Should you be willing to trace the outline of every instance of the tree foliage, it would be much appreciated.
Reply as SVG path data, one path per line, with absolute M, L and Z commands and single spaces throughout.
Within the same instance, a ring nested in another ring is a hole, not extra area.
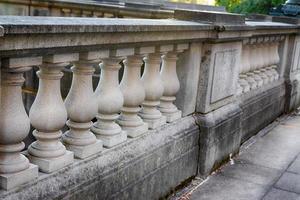
M 245 14 L 250 13 L 264 14 L 268 14 L 270 8 L 277 6 L 284 3 L 287 0 L 216 0 L 216 5 L 223 6 L 225 6 L 228 12 L 241 13 Z

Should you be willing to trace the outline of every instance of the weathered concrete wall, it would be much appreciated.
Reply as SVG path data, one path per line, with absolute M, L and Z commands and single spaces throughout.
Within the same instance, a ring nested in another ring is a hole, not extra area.
M 199 172 L 198 170 L 200 176 L 206 176 L 221 165 L 225 161 L 229 158 L 230 154 L 235 155 L 239 150 L 241 139 L 240 131 L 241 115 L 241 110 L 237 104 L 229 104 L 217 110 L 207 114 L 201 114 L 197 115 L 197 122 L 200 128 L 200 141 L 199 164 Z
M 14 200 L 19 199 L 25 200 L 62 198 L 69 199 L 157 199 L 166 195 L 185 180 L 196 175 L 199 155 L 199 129 L 195 122 L 194 117 L 190 116 L 181 119 L 171 124 L 165 125 L 158 130 L 152 131 L 141 137 L 134 139 L 129 139 L 127 142 L 105 151 L 82 161 L 78 160 L 70 166 L 49 175 L 41 173 L 37 180 L 10 191 L 0 191 L 0 199 Z
M 241 127 L 241 142 L 244 142 L 265 127 L 279 116 L 284 113 L 285 99 L 286 98 L 285 85 L 283 80 L 267 86 L 256 91 L 251 92 L 245 96 L 241 99 L 240 106 L 242 110 Z

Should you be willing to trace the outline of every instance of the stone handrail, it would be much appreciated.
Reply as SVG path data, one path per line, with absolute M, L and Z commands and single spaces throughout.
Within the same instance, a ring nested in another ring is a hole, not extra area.
M 280 75 L 279 69 L 280 57 L 278 50 L 279 46 L 289 34 L 295 34 L 299 30 L 297 25 L 274 23 L 247 22 L 239 25 L 223 25 L 168 19 L 161 20 L 127 19 L 62 18 L 54 17 L 12 17 L 2 16 L 0 20 L 1 93 L 0 112 L 0 170 L 1 188 L 10 189 L 38 177 L 38 169 L 48 174 L 73 163 L 74 158 L 84 159 L 102 151 L 103 147 L 110 148 L 126 141 L 127 137 L 137 137 L 145 133 L 150 129 L 155 129 L 167 123 L 171 123 L 182 117 L 195 112 L 207 113 L 235 99 L 240 95 L 270 82 L 278 80 Z M 185 112 L 185 104 L 191 104 L 193 96 L 188 96 L 191 100 L 181 97 L 190 86 L 185 82 L 191 77 L 176 73 L 176 67 L 184 60 L 190 58 L 184 54 L 193 55 L 195 45 L 203 45 L 202 52 L 201 66 L 190 66 L 191 60 L 186 61 L 184 71 L 188 71 L 189 67 L 200 68 L 200 73 L 211 70 L 215 73 L 219 70 L 221 74 L 215 74 L 213 78 L 208 75 L 198 81 L 202 89 L 193 91 L 201 104 L 191 112 Z M 21 88 L 24 81 L 23 73 L 34 66 L 38 66 L 39 89 L 28 116 L 23 105 Z M 63 76 L 62 69 L 72 63 L 73 81 L 67 97 L 63 102 L 60 91 L 60 81 Z M 37 139 L 29 147 L 25 155 L 20 152 L 24 149 L 23 139 L 29 134 L 30 124 L 34 127 L 33 135 Z M 92 79 L 95 64 L 100 65 L 101 71 L 100 79 L 97 89 L 93 92 Z M 119 84 L 119 70 L 124 63 L 124 74 Z M 175 105 L 176 95 L 186 100 Z M 65 124 L 70 128 L 67 132 L 61 132 Z M 206 86 L 203 82 L 207 78 L 211 86 Z M 142 77 L 140 76 L 143 63 L 145 64 Z M 92 123 L 95 116 L 97 121 Z M 179 110 L 177 106 L 184 109 Z M 226 70 L 230 70 L 229 75 Z

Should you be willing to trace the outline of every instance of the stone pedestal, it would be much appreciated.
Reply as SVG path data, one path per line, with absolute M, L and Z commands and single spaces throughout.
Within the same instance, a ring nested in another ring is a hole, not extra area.
M 28 155 L 29 158 L 31 162 L 39 166 L 40 171 L 47 173 L 51 173 L 69 165 L 73 163 L 73 161 L 74 153 L 70 151 L 66 151 L 63 155 L 59 157 L 47 158 L 36 157 L 31 155 Z
M 0 184 L 1 188 L 6 189 L 4 190 L 9 190 L 23 184 L 33 180 L 37 178 L 38 176 L 38 168 L 36 165 L 30 164 L 29 163 L 29 167 L 26 169 L 25 170 L 13 173 L 4 174 L 0 174 Z

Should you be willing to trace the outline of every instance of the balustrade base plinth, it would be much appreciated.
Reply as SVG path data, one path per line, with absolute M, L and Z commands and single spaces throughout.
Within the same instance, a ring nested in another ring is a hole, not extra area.
M 127 132 L 128 137 L 129 137 L 133 138 L 138 137 L 144 134 L 148 131 L 148 125 L 147 123 L 143 123 L 141 126 L 135 127 L 128 127 L 122 126 L 122 129 Z
M 76 145 L 72 145 L 65 143 L 64 144 L 68 150 L 73 152 L 75 157 L 81 159 L 83 159 L 91 156 L 102 151 L 103 149 L 103 142 L 101 140 L 97 140 L 95 143 L 89 145 L 81 146 Z
M 69 165 L 73 163 L 74 159 L 74 153 L 70 151 L 65 151 L 67 152 L 63 155 L 59 157 L 55 158 L 42 158 L 33 156 L 29 154 L 28 155 L 30 162 L 39 166 L 39 170 L 45 173 L 51 173 Z
M 160 118 L 154 119 L 147 119 L 143 118 L 143 121 L 148 124 L 148 128 L 151 129 L 155 129 L 165 124 L 166 124 L 166 116 L 161 116 Z
M 38 176 L 38 166 L 30 163 L 29 168 L 28 168 L 19 172 L 6 174 L 0 174 L 0 187 L 6 190 L 9 190 L 23 184 L 33 180 L 37 178 Z
M 170 123 L 181 118 L 182 116 L 182 112 L 179 110 L 175 111 L 177 112 L 167 113 L 162 112 L 162 115 L 166 117 L 166 122 L 169 123 Z
M 118 134 L 114 135 L 98 135 L 96 134 L 97 139 L 101 140 L 103 142 L 103 146 L 109 148 L 110 148 L 117 145 L 122 143 L 126 141 L 127 139 L 127 135 L 126 131 L 122 131 Z

